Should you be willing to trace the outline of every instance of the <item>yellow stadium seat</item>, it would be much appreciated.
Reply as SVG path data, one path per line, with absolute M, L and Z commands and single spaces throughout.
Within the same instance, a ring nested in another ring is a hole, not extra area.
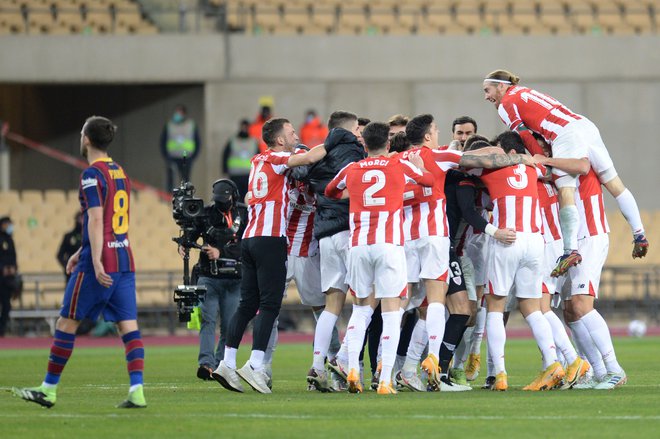
M 21 192 L 21 202 L 25 203 L 34 204 L 43 204 L 44 200 L 42 191 L 34 190 L 25 190 Z

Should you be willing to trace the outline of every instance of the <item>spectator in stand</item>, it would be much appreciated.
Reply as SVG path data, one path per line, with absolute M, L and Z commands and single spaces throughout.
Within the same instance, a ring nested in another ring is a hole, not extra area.
M 175 108 L 174 112 L 170 120 L 166 124 L 162 132 L 160 141 L 161 147 L 161 152 L 166 162 L 167 176 L 166 189 L 169 193 L 176 184 L 178 187 L 178 182 L 174 182 L 174 167 L 177 167 L 181 179 L 188 180 L 191 174 L 191 170 L 193 162 L 198 155 L 201 148 L 201 144 L 197 125 L 194 120 L 188 117 L 187 109 L 183 104 L 178 104 Z
M 14 243 L 12 236 L 14 226 L 11 220 L 7 215 L 0 219 L 0 306 L 1 310 L 0 315 L 0 337 L 4 337 L 6 326 L 9 320 L 9 315 L 11 308 L 11 302 L 12 296 L 16 293 L 17 265 L 16 253 Z
M 264 96 L 259 99 L 260 111 L 255 120 L 249 127 L 248 131 L 250 136 L 259 142 L 259 150 L 262 154 L 264 152 L 269 148 L 262 138 L 262 128 L 265 122 L 271 119 L 274 100 L 269 96 Z
M 66 273 L 66 266 L 69 259 L 81 246 L 82 240 L 82 227 L 83 217 L 82 212 L 78 211 L 74 217 L 74 228 L 65 234 L 60 245 L 57 255 L 57 259 L 62 267 L 67 283 L 71 275 Z
M 324 142 L 329 132 L 327 126 L 323 124 L 323 123 L 317 114 L 315 110 L 308 110 L 306 114 L 305 121 L 300 130 L 300 139 L 301 143 L 311 148 Z
M 252 157 L 259 153 L 259 148 L 258 141 L 249 135 L 250 122 L 246 119 L 241 120 L 238 133 L 230 138 L 226 145 L 224 150 L 222 163 L 223 173 L 228 176 L 237 186 L 242 200 L 247 192 L 249 175 Z

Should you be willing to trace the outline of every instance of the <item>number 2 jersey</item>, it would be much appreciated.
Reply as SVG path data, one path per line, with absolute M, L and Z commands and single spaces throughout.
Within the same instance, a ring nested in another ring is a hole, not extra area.
M 129 272 L 135 272 L 134 259 L 132 253 L 128 234 L 129 228 L 129 213 L 131 184 L 122 167 L 110 158 L 104 158 L 95 161 L 83 171 L 80 180 L 79 198 L 84 219 L 82 235 L 82 248 L 78 265 L 78 270 L 87 272 L 94 271 L 92 259 L 89 232 L 89 208 L 99 207 L 103 208 L 103 227 L 102 262 L 106 273 Z
M 325 192 L 326 197 L 340 198 L 344 189 L 348 189 L 350 212 L 349 218 L 350 230 L 350 247 L 384 243 L 403 245 L 403 195 L 406 183 L 416 183 L 430 188 L 435 181 L 432 174 L 420 170 L 410 163 L 397 157 L 379 157 L 369 157 L 358 162 L 352 163 L 343 168 L 327 186 Z

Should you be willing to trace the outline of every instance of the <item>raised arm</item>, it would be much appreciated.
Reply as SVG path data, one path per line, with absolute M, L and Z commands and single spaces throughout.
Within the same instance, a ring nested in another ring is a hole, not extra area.
M 290 156 L 286 165 L 290 168 L 300 166 L 310 165 L 319 161 L 326 155 L 326 151 L 324 145 L 320 144 L 311 149 L 307 152 L 300 154 L 295 154 Z
M 500 168 L 520 164 L 532 166 L 536 163 L 532 157 L 520 154 L 493 154 L 479 155 L 468 152 L 463 154 L 458 165 L 468 168 L 485 168 L 489 169 Z
M 585 175 L 589 173 L 591 166 L 589 160 L 586 158 L 575 159 L 577 158 L 560 158 L 548 157 L 539 154 L 534 157 L 538 163 L 555 168 L 559 169 L 571 175 Z

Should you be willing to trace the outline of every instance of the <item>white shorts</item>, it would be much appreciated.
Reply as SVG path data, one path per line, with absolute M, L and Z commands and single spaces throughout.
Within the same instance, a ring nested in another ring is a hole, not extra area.
M 512 287 L 516 287 L 515 296 L 519 298 L 540 298 L 544 264 L 544 243 L 542 235 L 538 233 L 517 232 L 517 237 L 515 243 L 511 245 L 506 245 L 494 240 L 489 245 L 487 262 L 489 293 L 500 296 L 507 296 Z
M 314 256 L 305 257 L 297 256 L 288 256 L 287 273 L 287 285 L 292 279 L 295 282 L 302 304 L 307 306 L 318 307 L 325 305 L 325 297 L 321 285 L 320 258 L 318 251 Z
M 609 246 L 609 238 L 608 234 L 599 234 L 601 235 L 591 236 L 578 240 L 578 251 L 583 258 L 583 262 L 572 268 L 568 272 L 571 282 L 571 286 L 570 291 L 571 295 L 591 295 L 597 299 L 599 287 L 600 278 L 603 266 L 607 258 Z
M 402 246 L 392 244 L 382 243 L 378 244 L 356 246 L 349 249 L 348 266 L 348 284 L 358 298 L 366 298 L 375 290 L 375 298 L 387 298 L 406 297 L 407 290 L 406 273 L 406 263 L 405 252 Z
M 567 125 L 563 129 L 553 142 L 552 147 L 552 151 L 553 157 L 560 158 L 581 158 L 588 157 L 591 166 L 598 175 L 601 182 L 605 183 L 609 181 L 617 175 L 613 162 L 606 147 L 603 142 L 598 129 L 589 119 L 583 117 L 582 119 L 571 122 Z M 558 178 L 555 183 L 558 187 L 576 187 L 576 176 L 571 176 L 554 167 L 553 172 Z
M 474 280 L 474 267 L 472 262 L 470 258 L 464 255 L 465 256 L 460 256 L 460 260 L 462 268 L 463 275 L 468 296 L 469 301 L 476 301 L 477 299 L 476 288 Z
M 426 297 L 426 294 L 424 282 L 420 282 L 412 284 L 412 288 L 408 288 L 408 293 L 409 301 L 406 307 L 406 311 L 413 309 L 419 308 L 423 304 Z
M 482 286 L 486 284 L 486 257 L 489 243 L 491 239 L 487 234 L 483 233 L 482 234 L 472 235 L 466 242 L 463 252 L 471 261 L 474 269 L 474 282 L 475 286 Z
M 322 292 L 327 292 L 331 287 L 346 293 L 348 289 L 348 285 L 346 280 L 347 274 L 347 264 L 350 236 L 350 232 L 346 230 L 331 236 L 322 238 L 319 242 L 321 270 L 321 280 Z
M 448 237 L 432 236 L 427 236 L 410 241 L 406 241 L 404 245 L 407 268 L 407 280 L 411 283 L 417 283 L 421 279 L 427 279 L 447 281 L 449 265 L 449 255 L 450 241 Z
M 557 240 L 551 242 L 545 243 L 544 248 L 543 282 L 542 287 L 543 292 L 550 294 L 553 294 L 560 291 L 564 277 L 555 278 L 550 275 L 553 269 L 556 267 L 557 259 L 563 255 L 563 240 Z

